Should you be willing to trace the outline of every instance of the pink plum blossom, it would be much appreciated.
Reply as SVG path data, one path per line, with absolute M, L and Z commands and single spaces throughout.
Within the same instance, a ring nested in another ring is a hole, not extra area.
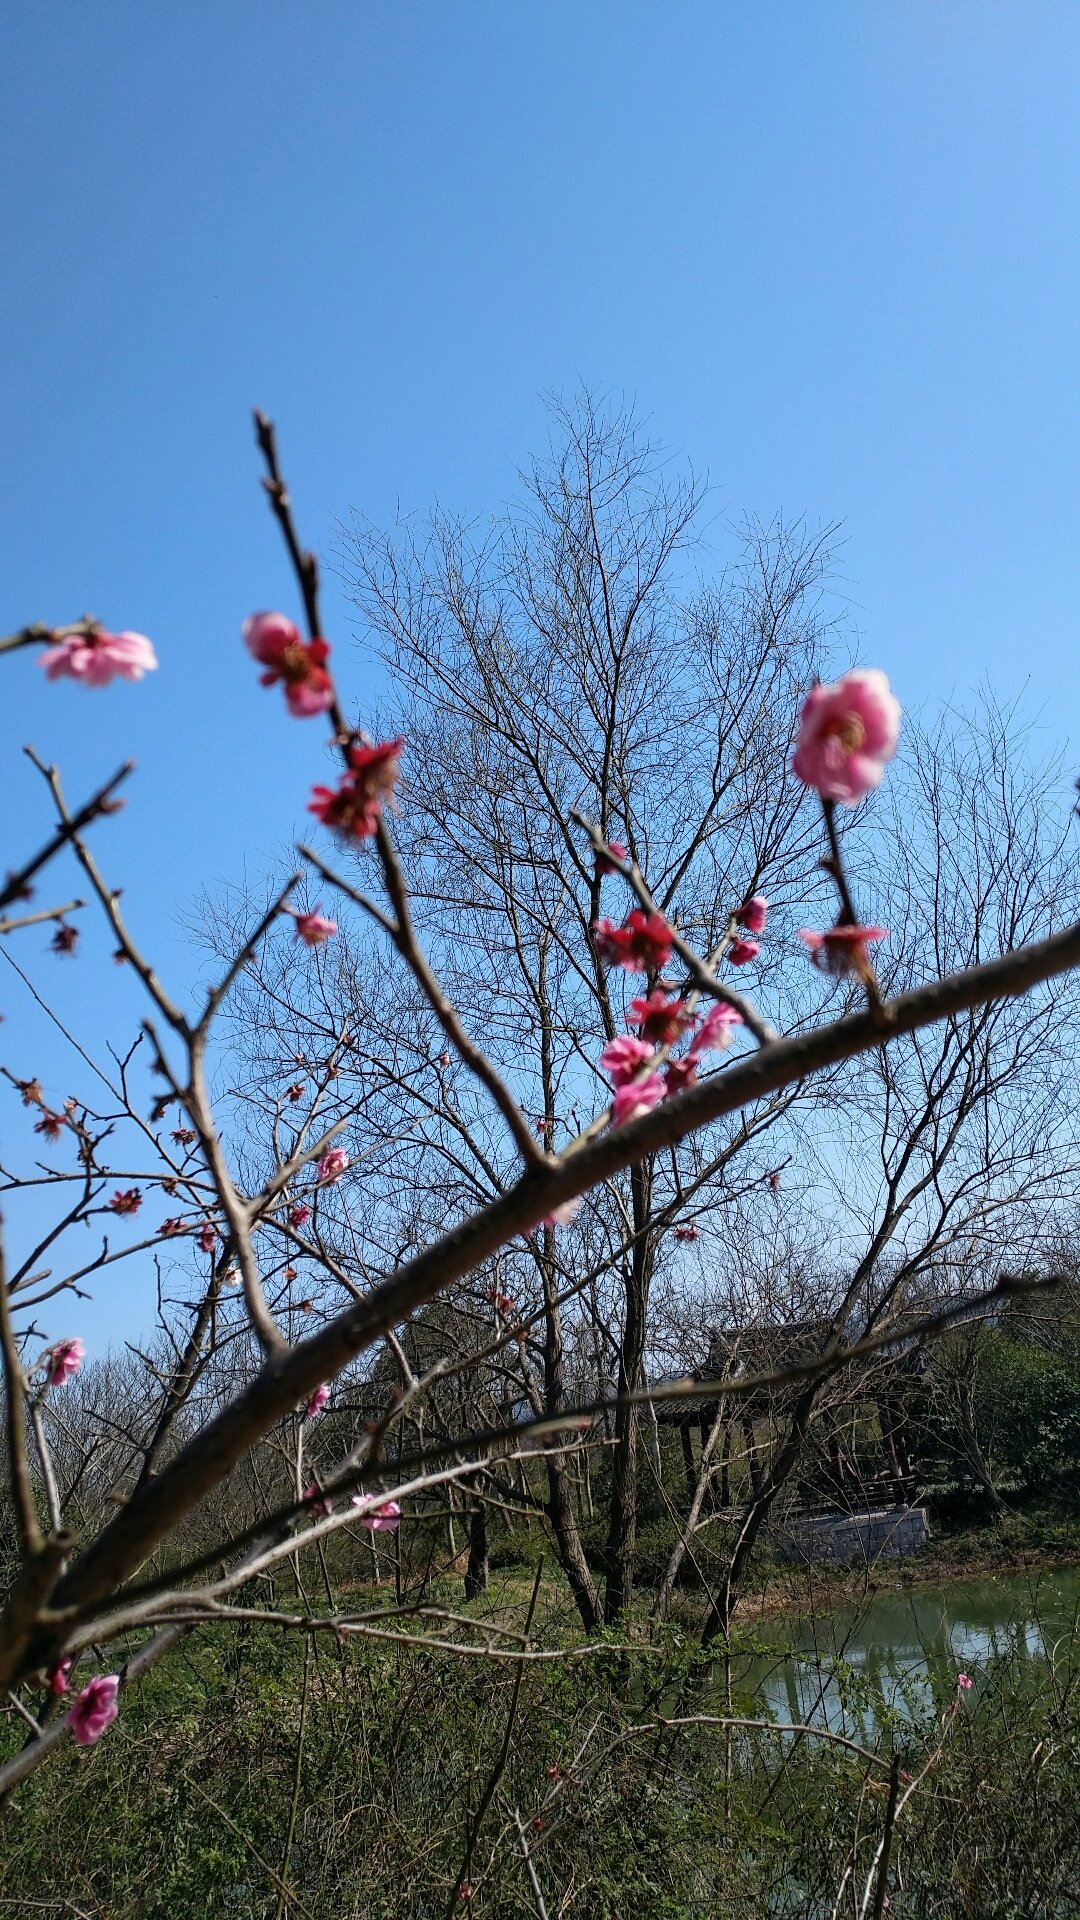
M 308 1419 L 314 1419 L 321 1413 L 328 1403 L 330 1396 L 330 1387 L 328 1383 L 322 1383 L 316 1389 L 307 1402 L 304 1411 L 304 1417 Z
M 206 1223 L 201 1228 L 197 1236 L 197 1244 L 201 1252 L 209 1254 L 214 1251 L 217 1239 L 216 1231 L 211 1224 Z
M 613 840 L 606 843 L 606 852 L 598 852 L 595 857 L 596 870 L 598 874 L 605 875 L 618 871 L 619 866 L 628 859 L 627 849 L 619 842 Z
M 957 1676 L 956 1683 L 957 1687 L 964 1692 L 970 1690 L 973 1686 L 973 1682 L 970 1676 L 965 1672 L 960 1672 Z
M 611 1112 L 611 1127 L 616 1128 L 650 1111 L 664 1099 L 667 1090 L 663 1079 L 658 1073 L 649 1073 L 641 1079 L 623 1084 L 615 1092 Z
M 381 806 L 392 798 L 399 772 L 400 757 L 405 745 L 405 739 L 399 736 L 387 742 L 353 745 L 348 754 L 349 767 L 334 790 L 321 785 L 314 787 L 309 808 L 327 827 L 344 835 L 363 839 L 376 834 Z
M 743 1022 L 743 1016 L 735 1009 L 723 1002 L 717 1002 L 709 1010 L 691 1040 L 689 1054 L 695 1057 L 706 1051 L 714 1050 L 721 1051 L 729 1047 L 734 1039 L 734 1028 Z
M 68 1655 L 64 1657 L 53 1666 L 48 1672 L 47 1679 L 50 1692 L 53 1696 L 61 1696 L 69 1691 L 69 1677 L 73 1664 L 73 1656 Z
M 296 914 L 296 936 L 310 947 L 316 947 L 322 944 L 337 932 L 337 923 L 322 914 L 320 908 L 316 907 L 309 912 Z
M 655 1047 L 672 1045 L 693 1021 L 693 1016 L 686 1009 L 684 1001 L 678 996 L 668 997 L 661 987 L 656 987 L 645 997 L 634 999 L 631 1003 L 626 1023 L 638 1028 L 641 1038 L 650 1042 Z
M 401 1508 L 398 1502 L 392 1499 L 360 1516 L 360 1523 L 372 1531 L 393 1531 L 399 1526 L 401 1517 Z M 361 1507 L 369 1496 L 359 1494 L 353 1497 L 352 1505 Z
M 885 765 L 894 755 L 898 742 L 901 710 L 884 673 L 876 669 L 856 669 L 845 674 L 836 682 L 815 686 L 805 699 L 792 766 L 797 777 L 827 800 L 854 804 L 880 784 Z
M 600 1055 L 600 1065 L 609 1076 L 615 1087 L 621 1087 L 627 1083 L 646 1061 L 652 1058 L 654 1048 L 644 1041 L 629 1035 L 620 1035 L 608 1042 Z
M 681 1092 L 695 1083 L 698 1063 L 697 1056 L 690 1051 L 684 1058 L 669 1061 L 664 1069 L 664 1078 L 666 1094 L 670 1096 Z
M 577 1216 L 583 1203 L 580 1197 L 575 1197 L 558 1205 L 548 1214 L 543 1217 L 542 1225 L 553 1227 L 570 1224 Z
M 85 1346 L 83 1341 L 76 1337 L 62 1339 L 51 1350 L 47 1379 L 50 1386 L 58 1386 L 75 1376 L 81 1369 L 85 1355 Z
M 748 932 L 753 935 L 761 934 L 764 930 L 768 913 L 769 904 L 765 896 L 758 893 L 746 901 L 736 915 L 739 924 Z
M 330 651 L 328 644 L 319 637 L 305 643 L 296 625 L 282 614 L 269 612 L 253 614 L 243 624 L 243 638 L 249 650 L 267 670 L 260 676 L 260 684 L 269 686 L 280 680 L 284 686 L 287 706 L 292 717 L 310 717 L 326 711 L 333 702 L 333 684 L 325 663 Z
M 135 682 L 158 665 L 153 646 L 145 636 L 130 630 L 115 634 L 103 631 L 73 635 L 49 646 L 39 658 L 50 681 L 68 676 L 86 686 L 103 687 L 116 677 Z
M 746 964 L 755 959 L 760 951 L 759 943 L 754 940 L 746 940 L 737 937 L 731 941 L 727 951 L 726 957 L 732 965 L 738 966 Z
M 813 964 L 822 971 L 838 977 L 854 971 L 864 976 L 870 965 L 865 943 L 887 938 L 887 930 L 879 927 L 867 927 L 859 925 L 837 925 L 828 931 L 800 930 L 799 936 L 807 946 Z
M 297 1203 L 289 1208 L 287 1218 L 290 1226 L 297 1228 L 304 1226 L 311 1217 L 311 1207 L 305 1204 Z
M 316 1164 L 316 1179 L 319 1184 L 325 1185 L 335 1183 L 350 1164 L 349 1156 L 344 1149 L 336 1147 L 328 1150 Z
M 333 1512 L 333 1501 L 325 1495 L 317 1483 L 313 1482 L 303 1492 L 303 1501 L 309 1506 L 314 1517 L 320 1519 L 328 1517 Z
M 119 1687 L 119 1675 L 95 1676 L 78 1694 L 67 1716 L 67 1723 L 77 1744 L 87 1746 L 94 1744 L 116 1718 L 118 1713 L 117 1698 Z
M 594 923 L 593 932 L 597 954 L 605 964 L 633 972 L 659 972 L 668 964 L 673 948 L 673 936 L 671 928 L 661 914 L 654 912 L 648 914 L 636 908 L 628 917 L 623 927 L 618 929 L 607 917 Z

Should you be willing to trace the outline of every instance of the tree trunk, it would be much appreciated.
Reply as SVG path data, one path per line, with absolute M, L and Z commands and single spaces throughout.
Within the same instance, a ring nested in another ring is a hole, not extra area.
M 730 1459 L 732 1439 L 731 1421 L 726 1418 L 724 1426 L 724 1436 L 720 1472 L 719 1504 L 723 1510 L 730 1508 Z
M 1005 1505 L 993 1482 L 990 1466 L 983 1452 L 978 1434 L 974 1410 L 974 1394 L 972 1385 L 965 1383 L 960 1394 L 960 1425 L 967 1465 L 975 1480 L 986 1496 L 994 1519 L 999 1521 L 1005 1511 Z
M 548 1490 L 547 1508 L 560 1565 L 566 1577 L 585 1630 L 591 1633 L 600 1622 L 601 1612 L 598 1591 L 584 1553 L 575 1507 L 570 1472 L 562 1456 L 549 1455 L 545 1462 Z M 554 1416 L 567 1407 L 563 1366 L 563 1343 L 560 1311 L 557 1302 L 557 1278 L 554 1268 L 554 1229 L 545 1228 L 545 1241 L 550 1241 L 541 1263 L 545 1302 L 544 1385 L 544 1412 Z
M 480 1500 L 471 1513 L 469 1527 L 469 1554 L 465 1582 L 465 1600 L 473 1600 L 487 1591 L 489 1575 L 487 1519 L 486 1505 Z
M 615 1439 L 612 1455 L 612 1482 L 606 1555 L 607 1577 L 604 1600 L 604 1623 L 613 1625 L 629 1606 L 632 1598 L 637 1514 L 637 1448 L 639 1425 L 639 1407 L 625 1404 L 625 1396 L 641 1383 L 647 1330 L 647 1315 L 652 1266 L 652 1252 L 647 1231 L 650 1181 L 647 1168 L 638 1167 L 631 1170 L 632 1216 L 635 1236 L 626 1291 L 626 1307 L 619 1359 L 618 1393 L 620 1402 L 615 1413 Z
M 691 1424 L 689 1420 L 680 1421 L 679 1426 L 686 1480 L 688 1501 L 693 1502 L 697 1481 L 697 1474 L 693 1454 L 691 1435 Z
M 758 1498 L 762 1491 L 762 1479 L 754 1430 L 753 1421 L 749 1414 L 743 1413 L 741 1421 L 746 1449 L 746 1456 L 753 1497 Z
M 661 1619 L 665 1617 L 680 1568 L 696 1528 L 712 1481 L 713 1468 L 712 1460 L 722 1426 L 726 1444 L 730 1445 L 730 1426 L 725 1420 L 722 1408 L 718 1406 L 709 1435 L 703 1441 L 699 1468 L 691 1494 L 690 1507 L 684 1524 L 670 1556 L 653 1609 L 653 1616 Z M 689 1445 L 688 1428 L 685 1424 L 682 1429 Z
M 760 1483 L 747 1507 L 721 1592 L 710 1608 L 702 1634 L 702 1643 L 707 1646 L 718 1634 L 726 1637 L 753 1549 L 777 1496 L 795 1468 L 803 1449 L 819 1383 L 811 1382 L 803 1390 L 794 1408 L 785 1438 L 764 1481 Z

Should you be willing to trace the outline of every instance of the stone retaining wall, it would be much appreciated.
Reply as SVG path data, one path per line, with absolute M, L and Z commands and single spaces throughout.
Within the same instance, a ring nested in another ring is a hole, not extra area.
M 888 1556 L 904 1556 L 917 1552 L 930 1537 L 926 1509 L 899 1507 L 860 1515 L 840 1513 L 783 1521 L 771 1531 L 771 1540 L 781 1559 L 798 1564 L 869 1562 Z

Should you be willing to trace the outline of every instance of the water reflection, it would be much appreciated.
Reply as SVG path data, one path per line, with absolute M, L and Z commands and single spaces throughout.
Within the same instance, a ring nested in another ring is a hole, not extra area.
M 1049 1654 L 1075 1637 L 1080 1609 L 1080 1568 L 1038 1574 L 997 1576 L 937 1589 L 877 1593 L 859 1608 L 847 1607 L 827 1615 L 784 1621 L 766 1629 L 765 1637 L 777 1641 L 777 1656 L 743 1660 L 732 1676 L 740 1693 L 752 1692 L 775 1721 L 819 1724 L 872 1744 L 892 1714 L 905 1722 L 923 1722 L 952 1698 L 957 1671 L 968 1671 L 976 1684 L 969 1701 L 974 1711 L 995 1662 L 1008 1662 L 1014 1673 L 1029 1668 L 1034 1681 Z

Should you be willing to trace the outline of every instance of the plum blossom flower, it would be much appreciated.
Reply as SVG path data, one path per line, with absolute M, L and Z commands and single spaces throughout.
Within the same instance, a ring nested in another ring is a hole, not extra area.
M 170 1216 L 162 1221 L 159 1230 L 160 1234 L 164 1236 L 173 1236 L 184 1231 L 184 1220 L 178 1216 Z
M 67 1723 L 77 1744 L 87 1746 L 94 1744 L 116 1718 L 118 1713 L 117 1698 L 119 1687 L 119 1676 L 114 1674 L 106 1676 L 95 1676 L 78 1694 L 67 1716 Z
M 509 1316 L 516 1312 L 516 1303 L 512 1297 L 502 1292 L 497 1287 L 493 1286 L 486 1290 L 485 1298 L 495 1307 L 497 1313 Z
M 318 1386 L 307 1402 L 304 1411 L 304 1418 L 309 1419 L 314 1419 L 321 1413 L 328 1403 L 330 1398 L 330 1384 L 324 1382 Z
M 660 972 L 667 965 L 673 950 L 673 932 L 662 915 L 655 912 L 647 914 L 636 908 L 628 917 L 623 927 L 619 928 L 606 917 L 594 923 L 593 932 L 597 954 L 605 964 L 633 972 Z
M 217 1241 L 216 1231 L 212 1224 L 206 1222 L 201 1228 L 197 1236 L 197 1243 L 199 1250 L 205 1254 L 209 1254 L 214 1251 Z
M 669 997 L 657 986 L 645 997 L 632 1000 L 626 1024 L 637 1027 L 643 1040 L 651 1042 L 654 1048 L 673 1044 L 693 1021 L 693 1015 L 687 1011 L 684 1000 L 677 996 Z
M 754 939 L 747 940 L 737 937 L 731 941 L 727 951 L 726 957 L 732 965 L 738 966 L 746 964 L 755 959 L 760 951 L 759 943 Z
M 865 943 L 887 937 L 887 930 L 879 927 L 838 924 L 828 931 L 800 930 L 799 936 L 807 946 L 812 962 L 822 971 L 838 977 L 854 971 L 864 976 L 870 965 Z
M 52 1140 L 58 1138 L 67 1122 L 67 1116 L 46 1109 L 41 1118 L 34 1128 L 34 1132 L 44 1135 L 47 1139 Z
M 739 909 L 736 916 L 738 923 L 748 932 L 753 935 L 761 934 L 764 930 L 769 908 L 769 904 L 765 896 L 757 894 L 746 901 Z
M 606 852 L 597 852 L 595 856 L 596 872 L 601 875 L 606 875 L 617 871 L 619 866 L 628 859 L 627 849 L 619 842 L 613 840 L 606 843 Z
M 99 630 L 88 633 L 72 635 L 49 646 L 39 658 L 50 681 L 68 676 L 86 686 L 103 687 L 116 677 L 135 682 L 158 665 L 153 646 L 146 636 L 130 631 L 115 634 Z
M 69 1691 L 69 1677 L 73 1664 L 73 1656 L 69 1655 L 64 1657 L 59 1661 L 48 1671 L 47 1680 L 50 1692 L 54 1696 L 61 1696 Z
M 289 1225 L 295 1228 L 303 1227 L 311 1217 L 312 1210 L 310 1206 L 302 1203 L 296 1203 L 289 1208 L 287 1217 Z
M 331 648 L 319 637 L 305 643 L 296 625 L 281 613 L 252 614 L 243 624 L 243 638 L 250 652 L 267 669 L 260 677 L 260 685 L 269 686 L 280 680 L 284 685 L 287 706 L 292 717 L 309 717 L 326 711 L 333 702 L 333 683 L 325 665 Z
M 349 765 L 336 791 L 320 785 L 313 788 L 309 808 L 326 826 L 346 836 L 365 838 L 375 834 L 382 804 L 391 799 L 398 776 L 400 757 L 406 742 L 401 736 L 384 743 L 353 745 L 348 754 Z
M 667 1090 L 663 1079 L 658 1073 L 649 1073 L 641 1079 L 623 1084 L 615 1092 L 611 1112 L 611 1127 L 616 1128 L 650 1111 L 664 1099 Z
M 734 1036 L 734 1028 L 743 1022 L 743 1016 L 735 1009 L 723 1002 L 716 1002 L 705 1016 L 691 1040 L 689 1054 L 696 1058 L 703 1052 L 712 1050 L 721 1051 L 731 1046 Z
M 326 1518 L 333 1512 L 333 1501 L 325 1495 L 317 1483 L 313 1482 L 303 1492 L 303 1501 L 310 1506 L 313 1516 L 318 1519 Z
M 195 1130 L 188 1128 L 183 1127 L 172 1130 L 171 1137 L 176 1144 L 186 1146 L 192 1144 L 196 1137 Z
M 664 1070 L 664 1078 L 666 1094 L 671 1096 L 681 1092 L 695 1083 L 698 1063 L 696 1054 L 690 1052 L 684 1058 L 669 1061 Z
M 401 1508 L 398 1502 L 392 1499 L 360 1516 L 360 1523 L 372 1531 L 393 1531 L 399 1526 L 401 1517 Z M 352 1503 L 354 1507 L 362 1506 L 368 1496 L 358 1494 L 353 1497 Z
M 958 1672 L 956 1682 L 958 1689 L 965 1691 L 971 1690 L 973 1686 L 973 1682 L 970 1676 L 965 1672 Z
M 601 1053 L 599 1063 L 617 1088 L 626 1084 L 647 1060 L 651 1059 L 654 1049 L 644 1040 L 628 1035 L 620 1035 L 608 1042 Z
M 542 1224 L 553 1228 L 571 1223 L 577 1216 L 581 1208 L 582 1202 L 581 1197 L 575 1197 L 558 1205 L 548 1214 L 543 1217 Z
M 677 1241 L 687 1243 L 696 1241 L 700 1236 L 700 1229 L 695 1225 L 690 1223 L 676 1226 L 674 1230 L 674 1236 Z
M 337 1147 L 328 1150 L 316 1164 L 316 1179 L 318 1184 L 327 1185 L 336 1182 L 350 1164 L 349 1156 L 344 1149 Z
M 792 767 L 797 777 L 827 800 L 853 805 L 880 784 L 886 763 L 893 757 L 898 742 L 901 710 L 884 673 L 876 669 L 856 669 L 844 674 L 838 681 L 813 687 L 804 701 Z
M 52 951 L 62 955 L 70 955 L 74 953 L 79 937 L 79 929 L 66 923 L 60 923 L 57 928 L 51 943 Z
M 50 1351 L 47 1379 L 49 1386 L 59 1386 L 77 1374 L 81 1369 L 85 1355 L 85 1343 L 77 1337 L 70 1337 L 57 1342 Z
M 302 1081 L 298 1081 L 291 1084 L 286 1090 L 286 1096 L 289 1101 L 294 1104 L 299 1102 L 303 1098 L 306 1088 L 306 1083 Z
M 136 1213 L 142 1204 L 142 1193 L 137 1187 L 125 1190 L 118 1190 L 107 1204 L 108 1209 L 119 1215 L 128 1215 Z
M 295 917 L 297 937 L 310 947 L 316 947 L 322 944 L 337 932 L 337 923 L 322 914 L 320 908 L 316 907 L 307 913 L 297 913 Z

